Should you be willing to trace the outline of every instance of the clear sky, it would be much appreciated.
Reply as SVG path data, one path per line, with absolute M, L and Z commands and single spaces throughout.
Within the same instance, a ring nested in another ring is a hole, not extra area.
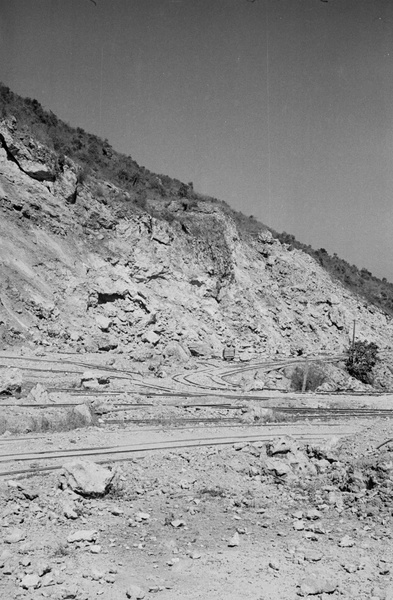
M 254 0 L 96 0 L 96 5 L 90 0 L 0 0 L 0 80 L 18 94 L 35 98 L 65 121 L 106 138 L 116 149 L 131 155 L 141 165 L 187 182 L 193 181 L 196 190 L 226 200 L 231 206 L 280 231 L 286 231 L 316 248 L 322 247 L 393 282 L 393 0 Z

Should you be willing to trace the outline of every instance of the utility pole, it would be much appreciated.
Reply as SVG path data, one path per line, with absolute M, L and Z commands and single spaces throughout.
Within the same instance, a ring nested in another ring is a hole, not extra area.
M 309 371 L 309 362 L 310 361 L 306 360 L 304 371 L 302 387 L 302 393 L 304 393 L 306 391 L 307 379 Z
M 355 354 L 354 350 L 355 346 L 356 325 L 357 320 L 355 318 L 353 321 L 353 327 L 352 346 L 352 365 L 354 364 L 355 358 Z

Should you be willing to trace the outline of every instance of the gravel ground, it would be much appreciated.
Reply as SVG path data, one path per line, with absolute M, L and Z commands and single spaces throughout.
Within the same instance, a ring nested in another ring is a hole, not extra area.
M 133 598 L 241 600 L 291 600 L 298 597 L 393 600 L 392 508 L 393 504 L 393 442 L 376 449 L 379 444 L 393 437 L 393 423 L 388 419 L 370 421 L 351 421 L 342 426 L 336 438 L 327 424 L 265 424 L 260 427 L 183 429 L 153 428 L 121 428 L 103 425 L 55 433 L 32 433 L 0 436 L 0 456 L 25 452 L 61 451 L 85 447 L 193 439 L 208 436 L 278 433 L 283 437 L 269 444 L 240 442 L 230 446 L 155 451 L 101 467 L 114 478 L 105 494 L 93 496 L 72 490 L 62 471 L 33 475 L 38 463 L 33 460 L 15 464 L 32 470 L 32 476 L 22 479 L 3 477 L 0 483 L 0 598 L 18 599 L 91 600 L 99 596 L 107 600 Z M 272 394 L 271 404 L 355 407 L 364 406 L 390 408 L 391 396 L 350 397 Z M 43 385 L 79 385 L 84 364 L 76 374 L 47 374 Z M 325 442 L 319 446 L 298 444 L 296 435 L 325 430 Z M 165 407 L 166 399 L 153 397 L 149 399 L 164 415 L 175 414 Z M 172 380 L 165 381 L 152 377 L 148 380 L 180 391 L 183 387 Z M 130 381 L 117 381 L 110 383 L 108 390 L 130 389 Z M 70 398 L 68 393 L 49 394 L 54 404 Z M 25 392 L 31 390 L 41 378 L 24 380 Z M 213 391 L 204 395 L 206 402 L 221 398 Z M 141 401 L 135 392 L 125 397 Z M 57 464 L 68 463 L 62 457 Z
M 117 465 L 117 484 L 103 497 L 90 498 L 59 487 L 60 473 L 2 484 L 0 489 L 1 527 L 0 565 L 1 569 L 0 596 L 6 598 L 90 599 L 100 597 L 111 600 L 131 597 L 158 597 L 163 600 L 211 598 L 290 600 L 300 595 L 321 598 L 392 598 L 392 446 L 388 444 L 374 453 L 368 452 L 376 443 L 393 436 L 393 427 L 389 422 L 381 421 L 334 447 L 321 450 L 300 447 L 289 437 L 281 439 L 281 444 L 290 448 L 289 452 L 277 452 L 269 457 L 263 444 L 240 444 L 227 448 L 208 448 L 156 453 Z M 71 533 L 91 531 L 91 541 L 67 541 Z M 284 475 L 276 474 L 292 454 L 296 459 Z

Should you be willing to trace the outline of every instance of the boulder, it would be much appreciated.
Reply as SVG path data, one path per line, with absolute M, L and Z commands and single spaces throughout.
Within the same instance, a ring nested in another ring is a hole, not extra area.
M 18 161 L 22 170 L 28 175 L 34 179 L 38 181 L 48 181 L 52 182 L 55 181 L 55 176 L 50 166 L 39 162 L 31 160 L 22 159 Z
M 299 451 L 295 451 L 287 454 L 286 459 L 293 473 L 299 476 L 303 474 L 312 475 L 316 475 L 317 471 L 316 467 L 308 458 L 303 452 Z
M 87 371 L 82 374 L 81 381 L 81 387 L 88 389 L 96 388 L 105 385 L 109 384 L 110 380 L 109 376 L 102 374 L 97 371 Z
M 75 417 L 75 425 L 83 427 L 88 426 L 93 423 L 93 417 L 90 408 L 85 404 L 81 404 L 74 407 L 72 413 L 73 417 Z
M 122 279 L 115 280 L 108 276 L 100 276 L 94 280 L 94 287 L 99 296 L 102 296 L 102 300 L 106 300 L 110 301 L 116 299 L 116 297 L 121 297 L 123 298 L 127 295 L 129 286 L 127 282 Z
M 75 505 L 70 498 L 65 498 L 60 501 L 60 504 L 61 510 L 64 515 L 67 519 L 76 519 L 78 518 L 78 514 L 75 509 Z
M 102 400 L 98 399 L 92 402 L 90 406 L 95 415 L 101 415 L 109 413 L 113 408 L 112 404 Z
M 303 596 L 323 594 L 330 594 L 334 593 L 337 588 L 337 582 L 335 581 L 324 578 L 317 575 L 311 575 L 303 580 L 299 586 L 299 595 Z
M 331 322 L 331 323 L 337 327 L 337 329 L 342 330 L 344 327 L 345 323 L 342 315 L 340 309 L 334 306 L 329 312 L 328 315 Z
M 49 404 L 50 400 L 49 395 L 46 389 L 42 384 L 38 383 L 37 385 L 32 388 L 29 394 L 26 399 L 27 403 L 42 404 Z
M 99 328 L 103 331 L 107 331 L 109 328 L 111 324 L 111 319 L 103 315 L 97 315 L 96 317 L 96 321 Z
M 186 362 L 189 360 L 190 356 L 189 352 L 183 348 L 181 344 L 175 341 L 172 341 L 168 343 L 163 352 L 163 356 L 166 358 L 174 358 L 176 362 Z
M 204 342 L 189 342 L 188 344 L 188 348 L 193 356 L 202 357 L 202 356 L 206 357 L 206 356 L 210 357 L 212 353 L 212 349 L 210 345 L 208 343 Z
M 0 372 L 0 396 L 3 395 L 7 396 L 16 394 L 21 392 L 22 386 L 22 373 L 17 368 L 8 367 L 4 371 Z
M 266 444 L 266 455 L 261 454 L 261 466 L 263 471 L 272 473 L 283 480 L 291 479 L 305 475 L 309 476 L 316 475 L 317 470 L 314 464 L 307 455 L 307 454 L 298 449 L 298 444 L 293 438 L 287 436 Z
M 143 600 L 145 597 L 145 593 L 142 588 L 136 585 L 130 585 L 127 587 L 126 594 L 127 598 L 131 600 Z
M 85 541 L 88 542 L 92 542 L 96 541 L 98 534 L 99 533 L 95 530 L 79 530 L 67 536 L 67 541 L 70 543 Z
M 333 294 L 329 294 L 331 295 L 327 297 L 327 303 L 331 305 L 336 305 L 340 304 L 340 301 L 337 295 L 332 293 Z
M 153 331 L 146 331 L 142 336 L 142 341 L 145 342 L 155 345 L 160 341 L 160 336 L 156 333 Z
M 20 584 L 22 588 L 27 589 L 32 588 L 36 588 L 40 587 L 40 578 L 38 574 L 36 573 L 30 573 L 32 574 L 28 574 L 23 577 Z
M 109 352 L 107 351 L 113 350 L 118 347 L 118 340 L 114 337 L 116 336 L 101 336 L 103 337 L 99 337 L 96 341 L 98 349 L 99 350 Z
M 282 455 L 287 454 L 290 452 L 294 452 L 298 450 L 298 445 L 295 439 L 288 436 L 286 437 L 282 437 L 270 442 L 266 446 L 266 452 L 268 456 L 274 456 L 278 454 Z
M 152 239 L 164 245 L 170 245 L 173 239 L 173 233 L 170 227 L 164 223 L 154 220 L 153 224 Z
M 16 543 L 20 542 L 26 538 L 26 533 L 25 531 L 18 528 L 14 528 L 5 536 L 4 541 L 4 542 L 9 544 Z
M 281 460 L 272 458 L 266 458 L 262 463 L 263 468 L 268 471 L 279 477 L 286 477 L 291 474 L 291 467 L 285 462 Z
M 265 229 L 267 230 L 261 231 L 258 235 L 258 240 L 261 242 L 265 244 L 274 244 L 276 241 L 273 237 L 272 233 L 269 230 Z
M 75 492 L 83 496 L 102 496 L 109 491 L 113 483 L 116 471 L 108 469 L 88 460 L 77 459 L 63 464 L 63 471 L 60 476 L 60 484 L 63 489 L 70 488 Z

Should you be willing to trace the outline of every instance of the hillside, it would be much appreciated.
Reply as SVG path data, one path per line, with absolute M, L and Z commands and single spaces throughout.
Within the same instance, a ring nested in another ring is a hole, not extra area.
M 131 158 L 115 151 L 107 141 L 86 132 L 79 127 L 75 129 L 59 119 L 51 112 L 46 110 L 34 99 L 22 98 L 0 83 L 0 118 L 16 117 L 16 130 L 22 139 L 31 137 L 45 145 L 57 154 L 53 168 L 61 169 L 66 157 L 71 158 L 77 166 L 79 178 L 84 179 L 90 174 L 115 184 L 121 188 L 119 199 L 133 200 L 137 205 L 155 216 L 155 202 L 165 205 L 172 196 L 184 198 L 184 209 L 196 199 L 202 199 L 200 195 L 195 193 L 191 182 L 186 184 L 165 175 L 154 174 Z M 296 240 L 294 236 L 285 232 L 279 233 L 271 229 L 273 236 L 281 241 L 310 254 L 336 279 L 352 292 L 363 297 L 369 302 L 375 304 L 391 315 L 393 314 L 393 284 L 384 279 L 379 279 L 366 269 L 353 266 L 336 255 L 330 256 L 323 247 L 317 250 Z M 240 234 L 256 236 L 261 230 L 268 229 L 253 218 L 232 210 L 226 203 L 216 200 L 224 211 L 234 219 Z M 159 217 L 170 220 L 176 218 L 171 211 L 164 211 L 160 205 Z
M 348 347 L 355 318 L 358 338 L 376 342 L 382 349 L 390 347 L 393 331 L 391 318 L 384 309 L 366 299 L 359 283 L 355 293 L 326 270 L 326 261 L 270 231 L 256 220 L 232 211 L 226 203 L 194 193 L 192 185 L 151 173 L 132 159 L 116 153 L 107 142 L 64 124 L 34 101 L 21 99 L 3 86 L 0 97 L 0 212 L 0 267 L 1 279 L 0 330 L 2 350 L 12 345 L 38 345 L 74 352 L 114 351 L 127 353 L 139 360 L 154 360 L 171 356 L 184 361 L 192 354 L 198 356 L 221 355 L 224 342 L 233 339 L 242 359 L 253 354 L 340 352 Z

